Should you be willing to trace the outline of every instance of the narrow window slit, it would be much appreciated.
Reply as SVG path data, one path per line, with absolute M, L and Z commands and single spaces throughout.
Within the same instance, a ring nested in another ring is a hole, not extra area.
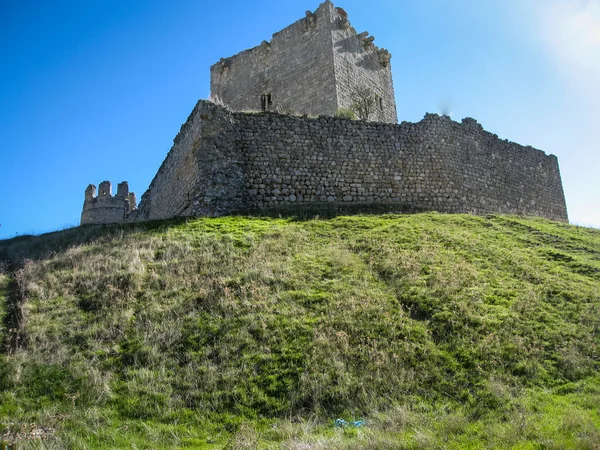
M 262 111 L 267 111 L 271 110 L 272 104 L 272 96 L 270 93 L 268 94 L 261 95 L 261 107 Z

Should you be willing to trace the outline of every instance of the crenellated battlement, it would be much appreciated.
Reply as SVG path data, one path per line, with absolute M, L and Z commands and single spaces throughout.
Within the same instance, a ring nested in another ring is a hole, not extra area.
M 118 184 L 116 194 L 112 196 L 112 185 L 110 181 L 104 181 L 99 184 L 98 191 L 95 185 L 89 184 L 85 191 L 85 197 L 81 219 L 81 224 L 87 224 L 94 223 L 98 224 L 121 223 L 127 221 L 128 215 L 137 208 L 137 202 L 135 194 L 129 191 L 128 182 L 125 181 Z

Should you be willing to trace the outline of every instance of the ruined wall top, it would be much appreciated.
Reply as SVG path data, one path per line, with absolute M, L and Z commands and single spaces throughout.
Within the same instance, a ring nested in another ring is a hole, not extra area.
M 231 63 L 239 59 L 243 59 L 252 54 L 258 52 L 265 52 L 276 41 L 287 39 L 292 35 L 300 35 L 316 28 L 318 18 L 321 17 L 331 22 L 338 28 L 351 30 L 365 50 L 372 50 L 381 55 L 381 64 L 385 67 L 389 64 L 392 57 L 391 53 L 387 49 L 378 47 L 374 42 L 375 38 L 369 31 L 359 32 L 354 28 L 349 20 L 348 14 L 342 7 L 335 7 L 331 1 L 326 0 L 313 12 L 308 9 L 305 13 L 305 17 L 299 20 L 277 32 L 273 33 L 270 41 L 265 40 L 260 44 L 254 47 L 249 48 L 229 57 L 223 57 L 216 63 L 211 66 L 211 71 L 215 68 L 219 68 L 220 71 L 227 71 Z M 330 13 L 335 11 L 335 15 Z
M 532 147 L 513 143 L 485 130 L 475 119 L 466 118 L 458 122 L 445 115 L 427 114 L 420 122 L 396 124 L 343 119 L 329 116 L 301 117 L 270 112 L 251 113 L 234 112 L 205 101 L 200 101 L 174 141 L 174 145 L 143 197 L 134 220 L 150 220 L 181 216 L 209 216 L 289 207 L 289 212 L 299 208 L 318 208 L 324 205 L 343 208 L 349 206 L 385 207 L 390 211 L 403 212 L 405 207 L 456 213 L 515 213 L 568 221 L 557 158 Z
M 112 183 L 109 181 L 104 181 L 99 184 L 98 191 L 95 185 L 91 184 L 86 188 L 85 193 L 83 209 L 81 219 L 81 224 L 98 223 L 122 223 L 127 220 L 127 216 L 135 210 L 137 206 L 137 200 L 135 194 L 129 191 L 128 182 L 125 181 L 118 184 L 116 194 L 112 196 Z

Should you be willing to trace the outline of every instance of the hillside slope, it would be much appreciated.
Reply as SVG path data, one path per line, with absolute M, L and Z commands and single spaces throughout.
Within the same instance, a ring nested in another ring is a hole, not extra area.
M 359 216 L 320 220 L 265 219 L 236 217 L 78 230 L 52 236 L 52 243 L 66 248 L 0 276 L 3 352 L 0 358 L 0 431 L 8 442 L 46 431 L 42 445 L 51 448 L 298 448 L 591 448 L 600 443 L 600 231 L 543 220 L 498 216 L 480 217 L 429 213 L 401 216 Z M 10 256 L 16 245 L 22 255 L 45 247 L 43 237 L 0 242 L 0 252 Z M 332 427 L 336 418 L 367 420 L 362 427 Z

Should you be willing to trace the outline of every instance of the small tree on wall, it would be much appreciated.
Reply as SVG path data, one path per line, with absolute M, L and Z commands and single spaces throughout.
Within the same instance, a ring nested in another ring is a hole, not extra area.
M 351 108 L 360 120 L 368 120 L 375 112 L 377 104 L 377 97 L 369 88 L 363 87 L 357 87 L 350 92 Z

